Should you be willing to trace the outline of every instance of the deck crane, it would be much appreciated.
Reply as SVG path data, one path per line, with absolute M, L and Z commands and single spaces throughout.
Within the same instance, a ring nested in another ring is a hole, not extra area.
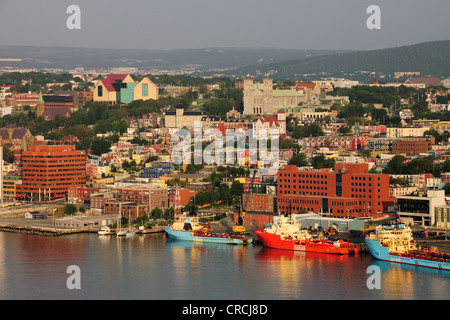
M 247 205 L 250 197 L 248 196 L 243 206 L 242 205 L 242 199 L 240 199 L 239 211 L 238 222 L 236 226 L 233 226 L 233 232 L 245 232 L 246 230 L 244 226 L 243 225 L 243 218 L 245 218 Z M 253 189 L 253 184 L 257 170 L 255 169 L 253 172 L 253 176 L 250 182 L 249 187 L 249 194 L 251 194 Z

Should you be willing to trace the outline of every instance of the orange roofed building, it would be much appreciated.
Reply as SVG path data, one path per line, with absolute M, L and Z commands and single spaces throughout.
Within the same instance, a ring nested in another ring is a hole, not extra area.
M 38 145 L 31 145 L 28 150 L 22 153 L 22 184 L 17 185 L 16 197 L 20 200 L 45 201 L 67 197 L 69 187 L 80 186 L 85 186 L 86 182 L 86 155 L 85 151 L 76 150 L 74 145 L 49 145 L 42 144 Z

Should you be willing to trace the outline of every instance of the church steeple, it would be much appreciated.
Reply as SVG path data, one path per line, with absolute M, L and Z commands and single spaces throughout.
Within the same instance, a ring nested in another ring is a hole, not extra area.
M 44 104 L 44 102 L 41 91 L 40 92 L 39 97 L 37 101 L 38 104 L 42 104 L 40 103 Z
M 40 91 L 39 97 L 37 101 L 36 110 L 36 116 L 38 117 L 42 116 L 45 110 L 45 102 L 43 98 L 42 94 Z

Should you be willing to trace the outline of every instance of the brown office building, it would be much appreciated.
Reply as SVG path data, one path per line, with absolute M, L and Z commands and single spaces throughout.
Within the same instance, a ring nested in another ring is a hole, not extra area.
M 392 141 L 392 154 L 406 154 L 406 156 L 415 156 L 421 153 L 426 153 L 431 149 L 434 142 L 434 138 L 426 137 L 407 137 L 409 138 L 404 138 L 400 141 Z
M 149 205 L 145 203 L 124 202 L 118 201 L 107 201 L 104 205 L 104 215 L 118 215 L 123 216 L 130 219 L 131 221 L 135 221 L 137 217 L 141 217 L 145 215 L 150 215 L 149 210 Z

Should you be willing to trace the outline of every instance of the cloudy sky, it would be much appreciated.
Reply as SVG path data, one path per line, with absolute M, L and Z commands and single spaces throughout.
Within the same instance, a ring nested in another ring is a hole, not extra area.
M 444 0 L 288 0 L 102 0 L 0 0 L 0 45 L 30 45 L 76 47 L 112 48 L 171 49 L 219 47 L 272 47 L 298 49 L 354 49 L 362 50 L 392 47 L 429 41 L 450 39 L 450 0 Z M 366 12 L 369 5 L 378 5 L 381 10 L 381 30 L 369 30 L 365 24 L 369 16 Z M 69 30 L 65 24 L 70 15 L 65 12 L 70 5 L 79 5 L 81 12 L 81 30 Z

